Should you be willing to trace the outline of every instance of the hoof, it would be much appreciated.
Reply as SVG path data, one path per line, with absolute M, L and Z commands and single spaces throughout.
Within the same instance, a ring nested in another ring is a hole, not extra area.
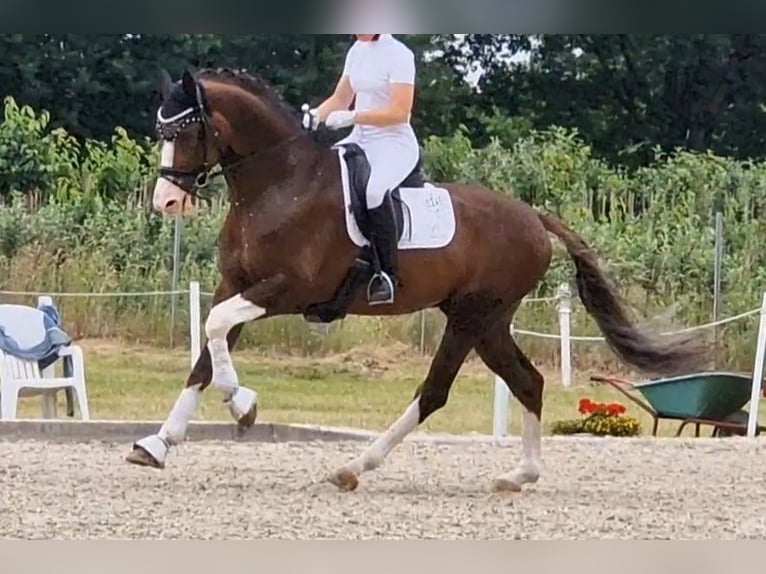
M 139 466 L 152 468 L 162 470 L 165 468 L 164 462 L 157 461 L 154 457 L 141 447 L 136 445 L 131 453 L 126 456 L 126 462 Z
M 330 476 L 328 480 L 342 491 L 345 492 L 352 492 L 356 490 L 359 484 L 358 476 L 350 470 L 341 470 Z
M 517 493 L 522 491 L 522 486 L 507 478 L 500 478 L 495 480 L 494 487 L 494 491 L 500 493 L 510 492 Z
M 237 423 L 237 430 L 240 435 L 250 429 L 255 423 L 257 416 L 257 394 L 250 389 L 240 387 L 232 397 L 227 401 L 229 410 L 231 415 Z
M 257 417 L 257 404 L 254 404 L 248 413 L 242 416 L 237 422 L 237 426 L 240 433 L 243 433 L 253 427 L 256 421 Z
M 531 468 L 524 467 L 511 474 L 499 477 L 495 481 L 494 486 L 495 492 L 521 492 L 524 484 L 534 484 L 538 482 L 540 475 L 538 468 Z
M 165 469 L 165 463 L 169 450 L 169 444 L 159 436 L 155 435 L 140 440 L 134 444 L 133 451 L 125 458 L 129 463 L 140 466 L 154 468 L 160 470 Z

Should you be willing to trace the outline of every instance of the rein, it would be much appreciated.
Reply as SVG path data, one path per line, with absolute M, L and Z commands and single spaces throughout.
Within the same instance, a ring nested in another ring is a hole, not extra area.
M 160 166 L 159 171 L 159 176 L 177 186 L 185 192 L 201 200 L 210 202 L 211 197 L 204 193 L 214 179 L 225 175 L 230 170 L 248 160 L 258 159 L 310 134 L 302 131 L 264 150 L 260 150 L 244 155 L 235 154 L 229 146 L 221 155 L 221 160 L 215 164 L 211 164 L 207 159 L 207 138 L 210 131 L 215 143 L 215 147 L 220 153 L 224 148 L 218 131 L 211 126 L 210 117 L 202 100 L 202 96 L 198 86 L 197 105 L 170 119 L 164 119 L 158 110 L 156 129 L 163 140 L 174 142 L 182 129 L 193 123 L 200 123 L 202 128 L 198 139 L 204 147 L 205 153 L 205 160 L 202 166 L 195 170 L 182 170 L 170 167 Z

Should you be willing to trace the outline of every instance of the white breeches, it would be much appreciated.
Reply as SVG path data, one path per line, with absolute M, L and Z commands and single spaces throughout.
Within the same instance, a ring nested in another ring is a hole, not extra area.
M 379 207 L 382 203 L 386 193 L 400 185 L 405 178 L 413 171 L 419 158 L 420 150 L 417 140 L 409 137 L 383 138 L 371 141 L 356 137 L 352 135 L 338 143 L 345 143 L 352 142 L 356 143 L 364 150 L 370 164 L 371 172 L 366 192 L 368 210 Z

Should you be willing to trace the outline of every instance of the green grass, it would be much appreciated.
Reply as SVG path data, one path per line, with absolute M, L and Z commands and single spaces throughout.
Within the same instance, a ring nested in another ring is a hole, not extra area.
M 427 371 L 430 357 L 422 357 L 401 345 L 382 348 L 361 348 L 351 352 L 316 359 L 283 355 L 263 355 L 250 351 L 235 352 L 234 359 L 242 384 L 259 392 L 259 418 L 260 422 L 318 424 L 357 427 L 381 432 L 400 415 Z M 123 346 L 115 342 L 79 341 L 86 355 L 86 372 L 92 419 L 163 421 L 185 382 L 189 369 L 188 351 L 155 350 L 149 347 Z M 491 434 L 492 428 L 493 376 L 477 359 L 471 359 L 464 366 L 453 388 L 448 405 L 429 419 L 421 430 L 434 432 Z M 611 388 L 589 383 L 589 372 L 576 371 L 575 383 L 571 389 L 562 388 L 554 365 L 539 367 L 546 377 L 544 417 L 547 426 L 554 421 L 577 416 L 577 401 L 584 396 L 601 401 L 619 401 L 629 407 L 629 413 L 641 419 L 644 435 L 651 431 L 651 418 Z M 208 390 L 194 420 L 231 420 L 215 391 Z M 21 400 L 20 417 L 37 418 L 41 412 L 38 399 L 30 398 Z M 519 406 L 515 399 L 512 403 L 511 433 L 519 434 Z M 661 435 L 674 433 L 678 423 L 662 422 Z M 764 400 L 761 414 L 766 416 L 766 404 Z

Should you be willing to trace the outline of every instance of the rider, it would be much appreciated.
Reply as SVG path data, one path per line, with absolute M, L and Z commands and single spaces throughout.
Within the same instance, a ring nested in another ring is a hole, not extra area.
M 356 41 L 347 52 L 343 72 L 333 94 L 318 107 L 310 111 L 314 130 L 322 121 L 329 129 L 341 129 L 354 126 L 350 135 L 338 144 L 354 142 L 364 150 L 370 164 L 371 172 L 366 191 L 367 205 L 371 229 L 371 240 L 378 255 L 381 272 L 373 277 L 368 288 L 368 301 L 370 305 L 391 304 L 394 300 L 397 269 L 397 235 L 391 193 L 414 169 L 419 159 L 420 149 L 415 133 L 410 124 L 416 71 L 414 54 L 407 46 L 390 34 L 356 34 Z M 349 109 L 355 98 L 354 110 Z

